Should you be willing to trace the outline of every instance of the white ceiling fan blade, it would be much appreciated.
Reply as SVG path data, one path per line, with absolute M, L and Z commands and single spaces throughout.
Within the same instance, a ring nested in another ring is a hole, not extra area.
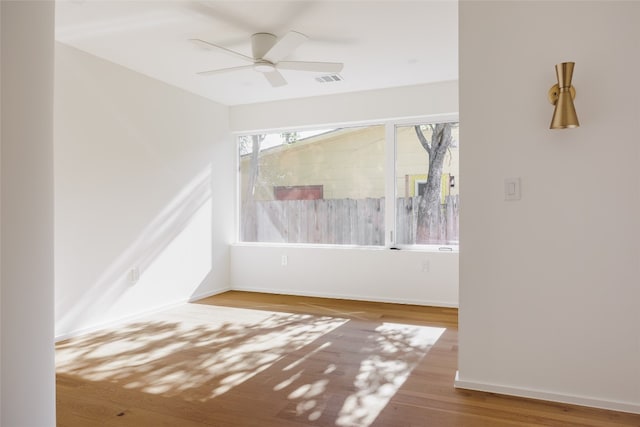
M 273 87 L 278 87 L 286 85 L 287 83 L 283 75 L 276 70 L 270 72 L 264 73 L 264 75 L 267 80 L 271 85 Z
M 201 39 L 197 39 L 189 39 L 189 41 L 194 43 L 205 47 L 218 49 L 250 62 L 254 62 L 254 59 L 248 56 L 243 54 L 226 48 L 222 46 L 217 45 Z
M 227 72 L 243 70 L 248 69 L 253 69 L 253 65 L 245 65 L 247 66 L 242 66 L 226 68 L 210 70 L 195 73 L 202 76 L 206 76 L 218 74 Z
M 344 65 L 343 63 L 325 62 L 294 61 L 284 61 L 276 63 L 276 68 L 283 69 L 301 71 L 317 72 L 324 73 L 338 73 L 342 70 Z
M 272 63 L 276 63 L 291 54 L 294 50 L 309 38 L 303 34 L 294 31 L 290 31 L 276 42 L 274 46 L 272 46 L 262 58 Z

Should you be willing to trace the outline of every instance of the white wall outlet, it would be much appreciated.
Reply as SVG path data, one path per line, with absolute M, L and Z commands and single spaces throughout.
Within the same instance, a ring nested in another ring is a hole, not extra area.
M 134 267 L 129 271 L 128 276 L 128 280 L 131 285 L 135 284 L 139 281 L 140 277 L 140 272 L 139 267 Z
M 421 271 L 424 272 L 429 272 L 430 270 L 430 263 L 429 259 L 424 259 L 422 262 L 421 267 Z
M 521 182 L 520 178 L 506 178 L 504 182 L 505 201 L 516 201 L 521 199 Z
M 281 258 L 281 266 L 286 267 L 288 264 L 288 259 L 287 255 L 282 255 Z

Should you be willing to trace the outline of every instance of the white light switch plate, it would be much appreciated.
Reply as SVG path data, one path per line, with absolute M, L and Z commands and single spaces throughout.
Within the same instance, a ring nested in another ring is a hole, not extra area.
M 516 201 L 521 199 L 521 187 L 520 178 L 506 178 L 504 182 L 505 201 Z

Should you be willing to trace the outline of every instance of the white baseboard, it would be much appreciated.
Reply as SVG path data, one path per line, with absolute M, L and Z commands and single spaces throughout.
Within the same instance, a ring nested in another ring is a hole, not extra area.
M 324 298 L 339 299 L 387 303 L 406 304 L 450 308 L 458 308 L 458 304 L 440 301 L 416 300 L 404 299 L 367 297 L 345 294 L 337 294 L 320 292 L 292 290 L 290 289 L 258 288 L 239 286 L 233 286 L 230 290 L 239 291 L 252 292 L 273 294 L 302 296 Z
M 204 292 L 199 294 L 193 295 L 188 299 L 188 302 L 194 302 L 205 298 L 223 293 L 231 290 L 230 286 L 225 288 L 219 289 L 217 289 L 212 291 Z
M 106 329 L 115 327 L 132 322 L 142 317 L 152 314 L 167 310 L 186 303 L 190 303 L 204 298 L 225 292 L 230 290 L 230 288 L 226 288 L 218 289 L 191 296 L 187 299 L 183 299 L 145 310 L 126 316 L 106 322 L 100 323 L 60 334 L 55 336 L 54 341 L 57 342 L 72 338 L 74 338 L 91 333 Z
M 571 395 L 517 387 L 494 384 L 472 381 L 467 381 L 459 379 L 459 372 L 457 372 L 454 383 L 455 388 L 472 390 L 520 397 L 575 405 L 597 408 L 601 409 L 640 414 L 640 404 L 600 399 L 583 396 Z

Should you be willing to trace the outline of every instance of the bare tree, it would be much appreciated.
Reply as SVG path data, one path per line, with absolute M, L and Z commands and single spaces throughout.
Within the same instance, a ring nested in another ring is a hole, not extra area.
M 255 189 L 259 173 L 259 159 L 261 143 L 265 138 L 264 134 L 252 135 L 250 138 L 251 145 L 250 154 L 250 162 L 245 191 L 242 201 L 242 219 L 241 236 L 243 241 L 257 241 L 256 221 L 257 215 L 255 199 Z M 248 138 L 240 142 L 240 149 L 249 155 Z
M 281 133 L 281 137 L 283 142 L 283 144 L 292 144 L 298 141 L 299 137 L 300 137 L 298 132 L 294 131 L 292 132 L 285 132 Z
M 422 146 L 428 154 L 429 160 L 428 173 L 425 191 L 419 199 L 416 238 L 416 243 L 429 243 L 430 238 L 437 233 L 439 226 L 439 220 L 441 205 L 440 197 L 441 191 L 441 179 L 444 160 L 447 152 L 453 141 L 451 132 L 456 123 L 435 123 L 437 124 L 419 125 L 414 126 L 416 134 Z M 430 131 L 427 136 L 422 129 Z

